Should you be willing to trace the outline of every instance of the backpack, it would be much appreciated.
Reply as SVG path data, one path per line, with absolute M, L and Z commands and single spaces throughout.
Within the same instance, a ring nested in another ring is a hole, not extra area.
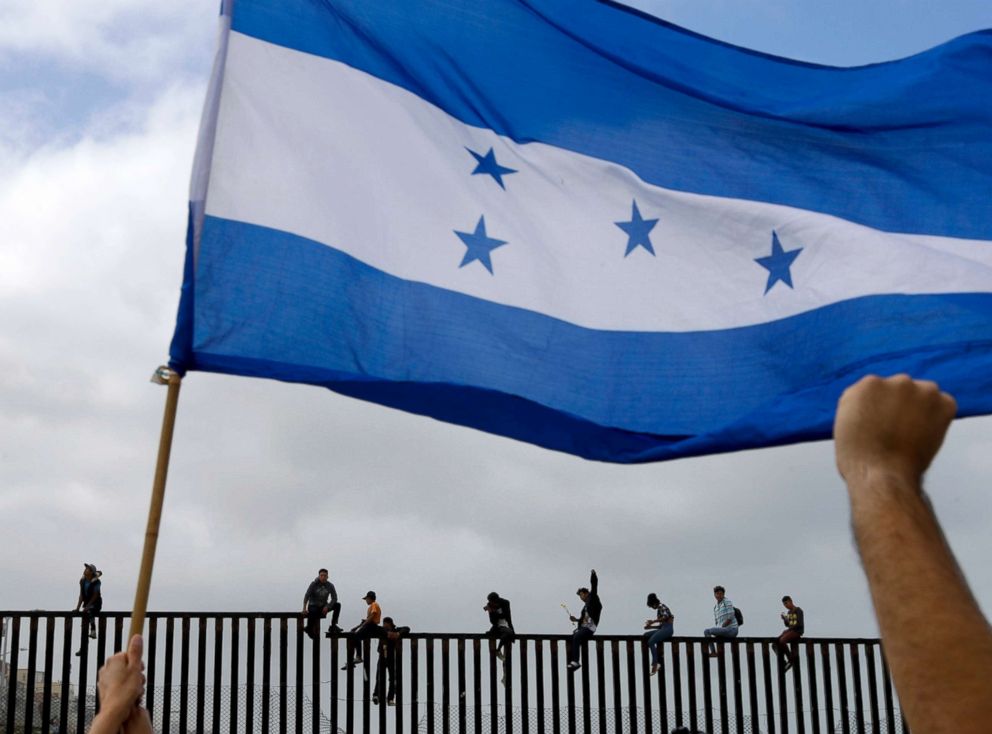
M 740 609 L 734 606 L 734 612 L 736 620 L 738 626 L 742 626 L 744 623 L 744 618 L 742 613 Z

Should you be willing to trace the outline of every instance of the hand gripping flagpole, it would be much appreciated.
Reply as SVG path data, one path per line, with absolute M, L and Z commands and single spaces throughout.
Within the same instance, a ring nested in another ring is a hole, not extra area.
M 157 460 L 144 544 L 128 638 L 129 640 L 143 631 L 155 554 L 164 499 L 164 495 L 181 381 L 180 375 L 166 366 L 160 366 L 153 375 L 150 381 L 168 387 Z

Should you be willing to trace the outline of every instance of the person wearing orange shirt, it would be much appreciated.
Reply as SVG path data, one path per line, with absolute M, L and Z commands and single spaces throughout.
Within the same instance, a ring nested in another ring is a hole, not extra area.
M 368 604 L 366 616 L 352 631 L 354 636 L 350 652 L 350 660 L 341 668 L 346 671 L 349 667 L 363 662 L 361 653 L 365 640 L 381 637 L 382 630 L 380 623 L 382 614 L 381 609 L 376 600 L 376 593 L 371 590 L 362 598 Z

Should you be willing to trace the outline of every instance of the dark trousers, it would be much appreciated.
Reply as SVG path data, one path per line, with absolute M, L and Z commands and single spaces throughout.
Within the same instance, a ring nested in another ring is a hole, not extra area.
M 579 626 L 572 634 L 567 650 L 567 662 L 581 662 L 581 650 L 585 643 L 594 636 L 594 631 L 585 626 Z
M 352 649 L 350 651 L 349 660 L 354 660 L 356 652 L 360 658 L 364 644 L 364 641 L 370 639 L 379 639 L 382 633 L 382 629 L 378 624 L 370 623 L 364 623 L 354 632 Z
M 792 644 L 799 641 L 802 636 L 800 632 L 790 629 L 786 629 L 773 643 L 773 647 L 780 661 L 784 661 L 785 655 L 788 654 L 790 664 L 795 665 L 798 660 L 798 646 Z
M 510 627 L 504 626 L 494 625 L 485 633 L 487 637 L 495 638 L 498 642 L 497 649 L 501 649 L 508 645 L 513 643 L 515 637 L 515 633 Z
M 316 638 L 319 634 L 320 620 L 326 616 L 322 606 L 308 604 L 307 610 L 306 627 L 306 633 L 311 639 Z M 341 606 L 339 602 L 336 602 L 327 606 L 331 614 L 331 626 L 336 625 L 340 614 Z
M 376 681 L 373 694 L 374 698 L 379 699 L 384 679 L 388 678 L 387 694 L 386 696 L 387 700 L 393 700 L 395 696 L 395 653 L 391 652 L 381 652 L 379 657 L 376 675 Z
M 82 610 L 82 628 L 84 635 L 86 632 L 86 628 L 88 627 L 95 632 L 96 626 L 96 621 L 99 617 L 102 605 L 96 605 L 89 607 L 84 606 Z

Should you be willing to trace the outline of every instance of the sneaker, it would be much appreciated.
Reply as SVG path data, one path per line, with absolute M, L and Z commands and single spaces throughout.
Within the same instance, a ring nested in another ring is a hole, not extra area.
M 578 670 L 581 666 L 582 665 L 578 662 L 571 662 L 567 664 L 567 669 L 571 672 Z
M 326 638 L 330 638 L 334 635 L 333 628 L 328 628 L 325 633 L 324 636 Z
M 375 694 L 372 698 L 372 704 L 378 706 L 379 704 L 379 697 Z
M 653 676 L 657 673 L 660 668 L 660 664 L 653 664 L 651 668 L 650 675 Z
M 395 706 L 396 704 L 395 700 L 393 698 L 389 698 L 387 701 L 387 705 L 390 706 Z
M 793 662 L 789 661 L 784 664 L 783 668 L 783 672 L 785 672 L 789 671 L 792 667 L 792 663 Z
M 500 682 L 505 688 L 506 684 L 506 678 L 505 673 L 501 678 Z
M 82 655 L 82 651 L 81 649 L 75 652 L 75 656 L 79 657 L 80 656 Z
M 499 648 L 498 647 L 495 651 L 495 655 L 501 660 L 505 660 L 505 654 L 503 650 Z
M 95 628 L 91 628 L 89 632 L 89 636 L 92 640 L 97 638 L 97 633 Z
M 331 637 L 338 634 L 342 633 L 343 631 L 341 627 L 335 624 L 336 625 L 331 625 L 328 629 L 325 634 L 326 637 Z

